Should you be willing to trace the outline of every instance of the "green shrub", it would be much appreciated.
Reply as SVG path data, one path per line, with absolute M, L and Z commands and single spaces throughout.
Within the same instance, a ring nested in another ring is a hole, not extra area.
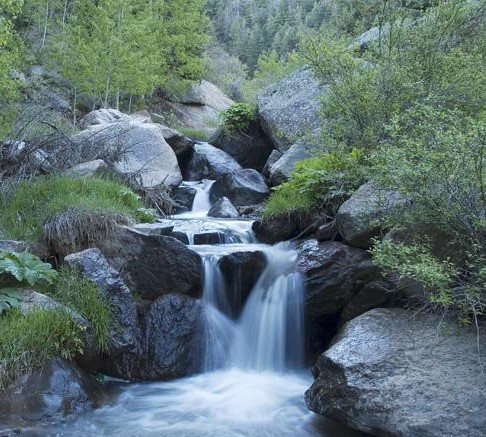
M 203 142 L 207 142 L 209 140 L 209 136 L 208 133 L 202 130 L 194 128 L 185 127 L 181 127 L 180 129 L 179 127 L 179 132 L 186 136 L 195 141 Z
M 250 124 L 256 117 L 256 109 L 253 105 L 246 103 L 235 103 L 220 113 L 220 116 L 223 122 L 223 129 L 229 132 L 233 132 L 242 131 L 248 128 Z
M 47 359 L 58 357 L 69 360 L 82 351 L 83 347 L 83 339 L 82 329 L 74 323 L 67 311 L 61 310 L 43 310 L 39 309 L 30 311 L 26 316 L 15 309 L 0 317 L 0 367 L 0 390 L 22 375 L 41 366 Z
M 52 286 L 44 287 L 43 291 L 59 302 L 74 310 L 89 322 L 95 333 L 99 346 L 102 351 L 108 349 L 109 333 L 111 318 L 110 308 L 106 299 L 102 294 L 95 283 L 82 275 L 75 269 L 65 266 L 60 269 L 58 276 Z
M 348 153 L 341 148 L 333 152 L 324 153 L 316 157 L 303 160 L 297 163 L 289 181 L 275 188 L 263 211 L 264 218 L 295 211 L 310 211 L 308 210 L 335 212 L 342 202 L 348 198 L 364 181 L 364 163 L 363 152 L 359 149 L 355 149 Z
M 144 204 L 137 195 L 128 195 L 129 190 L 124 186 L 116 182 L 99 178 L 77 178 L 61 176 L 48 176 L 22 182 L 15 188 L 3 193 L 3 203 L 0 213 L 0 229 L 5 237 L 31 241 L 40 239 L 43 235 L 45 223 L 64 212 L 73 210 L 88 213 L 92 212 L 101 217 L 112 218 L 125 224 L 146 214 L 140 211 Z

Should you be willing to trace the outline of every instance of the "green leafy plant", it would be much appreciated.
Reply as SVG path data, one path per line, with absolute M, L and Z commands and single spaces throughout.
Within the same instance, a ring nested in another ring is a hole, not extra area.
M 364 160 L 363 150 L 355 149 L 347 153 L 343 148 L 336 151 L 324 153 L 316 157 L 303 160 L 297 163 L 289 181 L 275 188 L 263 211 L 264 217 L 269 217 L 294 211 L 323 210 L 333 213 L 346 198 L 365 181 Z
M 26 283 L 31 286 L 33 286 L 40 282 L 45 282 L 52 284 L 57 275 L 57 273 L 50 264 L 43 262 L 36 256 L 27 252 L 8 252 L 0 251 L 0 274 L 12 276 L 20 283 Z
M 229 132 L 233 132 L 242 131 L 248 128 L 250 124 L 256 117 L 256 110 L 254 106 L 250 104 L 246 103 L 235 103 L 220 113 L 220 116 L 223 122 L 223 129 Z
M 23 290 L 16 288 L 2 288 L 0 291 L 0 316 L 6 311 L 19 307 L 22 298 Z

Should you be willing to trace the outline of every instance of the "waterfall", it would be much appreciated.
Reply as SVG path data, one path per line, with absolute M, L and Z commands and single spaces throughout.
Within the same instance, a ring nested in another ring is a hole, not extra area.
M 259 371 L 268 370 L 279 371 L 302 366 L 304 357 L 303 339 L 304 335 L 303 284 L 302 274 L 292 271 L 296 258 L 296 252 L 286 245 L 274 247 L 259 245 L 266 255 L 267 266 L 252 291 L 239 320 L 233 322 L 228 317 L 232 312 L 228 302 L 226 285 L 218 266 L 219 255 L 208 255 L 204 256 L 205 276 L 205 284 L 203 298 L 206 308 L 205 327 L 203 331 L 204 353 L 204 370 L 210 370 L 229 364 L 237 367 Z

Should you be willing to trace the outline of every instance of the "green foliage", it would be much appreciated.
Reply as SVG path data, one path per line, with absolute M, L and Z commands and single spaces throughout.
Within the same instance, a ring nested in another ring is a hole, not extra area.
M 49 295 L 57 301 L 73 309 L 80 315 L 87 320 L 94 331 L 100 348 L 103 351 L 107 349 L 109 340 L 109 332 L 111 320 L 111 315 L 108 303 L 106 299 L 101 293 L 96 284 L 82 275 L 75 269 L 65 266 L 60 269 L 59 274 L 52 286 L 43 288 L 44 292 Z
M 16 288 L 0 288 L 0 316 L 6 311 L 19 307 L 21 302 L 23 290 Z
M 297 163 L 289 181 L 275 188 L 263 211 L 265 218 L 295 211 L 323 210 L 332 213 L 364 182 L 364 170 L 363 152 L 359 149 L 353 149 L 350 153 L 340 149 L 333 152 L 324 153 L 316 157 L 303 160 Z
M 209 140 L 209 136 L 207 132 L 201 130 L 196 128 L 191 128 L 183 127 L 178 129 L 180 133 L 196 141 L 206 142 Z
M 176 1 L 167 2 L 160 0 L 151 1 L 107 0 L 96 2 L 77 0 L 72 8 L 72 13 L 67 20 L 63 20 L 60 34 L 56 36 L 55 47 L 55 55 L 61 66 L 61 73 L 74 84 L 77 91 L 96 95 L 104 106 L 112 105 L 118 107 L 123 100 L 130 101 L 132 96 L 144 96 L 154 91 L 157 86 L 163 86 L 171 90 L 178 87 L 177 83 L 199 79 L 203 72 L 202 54 L 204 45 L 207 41 L 206 32 L 206 19 L 203 13 L 204 0 Z
M 16 310 L 10 311 L 0 317 L 0 330 L 2 334 L 0 338 L 0 389 L 5 387 L 20 376 L 32 370 L 40 367 L 49 358 L 60 357 L 68 360 L 73 359 L 76 354 L 82 352 L 83 347 L 82 330 L 71 318 L 70 314 L 62 309 L 48 310 L 35 309 L 24 315 Z
M 0 275 L 8 275 L 13 277 L 20 283 L 25 283 L 31 286 L 33 286 L 40 282 L 44 282 L 52 284 L 57 274 L 50 264 L 42 262 L 38 257 L 27 252 L 10 252 L 0 251 Z
M 220 112 L 220 116 L 223 122 L 223 129 L 229 132 L 234 132 L 243 131 L 248 128 L 251 122 L 255 120 L 256 116 L 256 109 L 253 105 L 246 103 L 235 103 L 226 109 Z
M 61 176 L 48 176 L 20 183 L 15 189 L 3 194 L 3 204 L 0 213 L 1 232 L 10 239 L 37 240 L 43 235 L 43 227 L 49 220 L 62 213 L 74 209 L 88 213 L 92 212 L 106 217 L 123 218 L 125 223 L 129 218 L 133 220 L 145 214 L 138 211 L 143 205 L 140 199 L 135 195 L 128 194 L 127 188 L 116 182 L 98 178 L 77 178 Z

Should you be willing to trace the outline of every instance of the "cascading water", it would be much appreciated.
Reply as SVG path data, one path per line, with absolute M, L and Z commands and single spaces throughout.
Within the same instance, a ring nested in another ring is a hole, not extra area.
M 173 225 L 175 230 L 193 235 L 204 229 L 223 231 L 228 235 L 225 244 L 190 246 L 203 257 L 205 284 L 202 300 L 204 316 L 200 329 L 202 361 L 202 374 L 174 381 L 142 384 L 116 384 L 122 392 L 113 404 L 99 409 L 73 421 L 67 421 L 42 429 L 41 436 L 72 437 L 172 437 L 176 436 L 187 437 L 349 437 L 362 435 L 313 414 L 306 409 L 303 400 L 303 393 L 310 384 L 310 375 L 303 368 L 304 321 L 303 308 L 303 278 L 294 269 L 297 254 L 288 243 L 272 247 L 255 242 L 249 221 L 204 218 L 210 207 L 208 194 L 211 181 L 191 184 L 198 190 L 192 212 L 173 217 L 161 225 Z M 232 319 L 237 312 L 228 298 L 228 288 L 238 284 L 227 284 L 220 270 L 219 259 L 235 252 L 263 251 L 267 262 L 266 267 L 255 284 L 239 317 Z

